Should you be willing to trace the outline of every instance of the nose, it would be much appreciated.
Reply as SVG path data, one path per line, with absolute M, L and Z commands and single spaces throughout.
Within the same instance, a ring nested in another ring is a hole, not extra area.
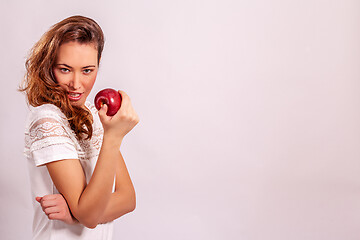
M 71 90 L 76 90 L 80 88 L 80 84 L 81 80 L 80 78 L 81 78 L 80 74 L 79 74 L 75 72 L 73 75 L 72 79 L 69 83 L 69 88 L 70 86 Z

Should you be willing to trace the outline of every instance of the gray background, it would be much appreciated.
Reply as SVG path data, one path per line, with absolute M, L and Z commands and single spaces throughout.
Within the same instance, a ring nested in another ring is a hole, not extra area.
M 128 93 L 141 120 L 139 124 L 124 140 L 122 150 L 137 191 L 137 210 L 115 221 L 115 238 L 134 240 L 155 239 L 304 240 L 354 240 L 360 237 L 360 67 L 360 2 L 356 0 L 271 0 L 205 0 L 59 1 L 24 1 L 15 0 L 0 2 L 1 55 L 0 62 L 1 77 L 0 160 L 0 205 L 1 209 L 0 226 L 1 239 L 30 239 L 32 212 L 26 162 L 22 154 L 24 122 L 27 112 L 24 95 L 15 91 L 24 73 L 24 62 L 29 49 L 51 25 L 71 15 L 80 14 L 94 18 L 102 27 L 106 36 L 106 44 L 98 78 L 89 100 L 93 101 L 96 91 L 106 87 L 121 89 Z

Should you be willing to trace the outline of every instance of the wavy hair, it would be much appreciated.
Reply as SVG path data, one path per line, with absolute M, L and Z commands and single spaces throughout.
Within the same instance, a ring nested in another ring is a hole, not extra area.
M 92 19 L 82 16 L 71 16 L 53 25 L 40 39 L 33 47 L 30 52 L 25 64 L 26 72 L 22 85 L 19 87 L 19 91 L 25 92 L 28 104 L 35 107 L 48 103 L 53 104 L 60 108 L 67 118 L 72 129 L 75 133 L 78 139 L 90 139 L 92 136 L 92 125 L 93 121 L 91 113 L 87 110 L 83 108 L 71 105 L 64 89 L 60 87 L 55 78 L 52 70 L 55 63 L 58 50 L 61 44 L 73 41 L 83 44 L 94 44 L 98 53 L 98 63 L 99 65 L 104 45 L 104 35 L 99 25 Z

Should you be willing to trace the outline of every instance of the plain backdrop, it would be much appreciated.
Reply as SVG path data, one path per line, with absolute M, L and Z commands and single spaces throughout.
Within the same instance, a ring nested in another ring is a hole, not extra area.
M 32 209 L 26 161 L 22 154 L 24 143 L 24 122 L 28 110 L 24 95 L 16 90 L 25 72 L 24 64 L 29 49 L 51 25 L 69 16 L 78 14 L 94 18 L 101 26 L 107 38 L 98 77 L 90 101 L 98 90 L 107 87 L 122 89 L 131 97 L 133 105 L 140 117 L 140 122 L 126 137 L 121 148 L 137 192 L 137 207 L 135 211 L 116 220 L 114 239 L 141 240 L 147 239 L 200 240 L 356 240 L 360 239 L 360 11 L 360 2 L 355 0 L 143 0 L 95 1 L 1 0 L 0 5 L 0 71 L 1 75 L 0 162 L 0 239 L 31 239 Z

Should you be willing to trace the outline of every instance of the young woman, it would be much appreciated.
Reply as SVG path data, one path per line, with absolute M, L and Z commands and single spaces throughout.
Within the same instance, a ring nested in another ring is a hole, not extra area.
M 125 135 L 135 127 L 139 119 L 131 104 L 129 96 L 124 91 L 118 91 L 122 96 L 122 106 L 113 117 L 106 116 L 107 106 L 103 106 L 99 111 L 86 99 L 90 92 L 96 79 L 104 43 L 103 31 L 94 20 L 81 16 L 71 16 L 52 26 L 33 47 L 26 62 L 26 76 L 21 90 L 25 92 L 30 108 L 25 130 L 25 153 L 28 163 L 34 209 L 33 230 L 33 239 L 59 239 L 63 240 L 80 239 L 112 239 L 112 221 L 135 209 L 135 192 L 123 158 L 120 152 L 120 147 Z

